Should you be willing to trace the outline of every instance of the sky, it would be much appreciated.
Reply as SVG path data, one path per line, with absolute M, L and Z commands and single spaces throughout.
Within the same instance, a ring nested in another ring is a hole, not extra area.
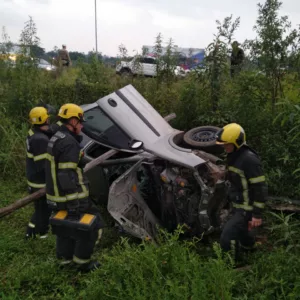
M 106 55 L 114 56 L 118 54 L 118 46 L 124 44 L 128 50 L 128 55 L 133 55 L 136 51 L 141 52 L 142 45 L 154 45 L 156 35 L 161 32 L 165 44 L 171 37 L 179 47 L 196 48 L 205 48 L 213 39 L 213 35 L 216 31 L 216 19 L 222 20 L 232 14 L 234 18 L 241 17 L 241 23 L 234 37 L 240 42 L 255 37 L 253 29 L 258 13 L 257 4 L 263 0 L 157 0 L 97 0 L 97 5 L 98 51 Z M 0 27 L 4 26 L 12 42 L 17 42 L 25 23 L 31 15 L 36 24 L 42 47 L 48 51 L 53 50 L 54 46 L 61 47 L 62 44 L 66 44 L 69 51 L 89 52 L 95 49 L 95 0 L 0 0 Z M 300 23 L 300 0 L 282 0 L 283 3 L 280 14 L 288 16 L 294 27 Z

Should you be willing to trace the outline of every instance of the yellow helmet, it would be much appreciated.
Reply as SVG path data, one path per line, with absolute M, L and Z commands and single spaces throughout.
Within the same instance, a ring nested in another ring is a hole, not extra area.
M 38 106 L 30 110 L 29 117 L 31 124 L 38 125 L 44 124 L 47 120 L 49 117 L 48 113 L 46 108 Z
M 235 145 L 238 150 L 242 145 L 246 144 L 246 135 L 244 130 L 239 124 L 235 123 L 232 123 L 225 126 L 220 130 L 216 133 L 216 144 L 227 144 L 231 143 Z
M 82 123 L 84 120 L 83 116 L 84 114 L 83 109 L 79 106 L 75 104 L 70 103 L 62 105 L 59 111 L 58 116 L 63 119 L 69 119 L 73 117 L 78 118 Z

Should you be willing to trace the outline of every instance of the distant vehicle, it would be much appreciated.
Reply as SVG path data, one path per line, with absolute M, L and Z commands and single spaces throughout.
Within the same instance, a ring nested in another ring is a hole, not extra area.
M 174 46 L 173 53 L 176 54 L 178 61 L 178 65 L 181 67 L 187 72 L 190 70 L 197 68 L 198 66 L 202 64 L 205 56 L 205 49 L 201 48 L 186 48 L 182 47 Z M 155 46 L 143 45 L 143 48 L 146 54 L 150 56 L 155 57 Z M 165 55 L 167 52 L 167 47 L 162 47 L 162 55 Z
M 47 71 L 53 71 L 57 68 L 56 67 L 52 65 L 47 61 L 43 59 L 38 59 L 37 63 L 37 67 L 40 69 L 43 69 Z
M 153 57 L 149 56 L 143 56 L 141 57 L 134 57 L 130 62 L 122 61 L 116 67 L 116 73 L 120 75 L 126 76 L 131 75 L 141 75 L 155 77 L 157 74 L 157 59 Z M 185 74 L 185 70 L 181 67 L 179 66 L 175 66 L 174 70 L 174 75 L 179 77 L 183 77 L 187 74 Z

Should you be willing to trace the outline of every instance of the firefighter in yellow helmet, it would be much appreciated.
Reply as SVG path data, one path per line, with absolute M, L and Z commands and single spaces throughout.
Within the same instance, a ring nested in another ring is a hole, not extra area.
M 100 213 L 97 208 L 93 205 L 89 196 L 89 183 L 83 172 L 83 153 L 80 146 L 82 138 L 80 134 L 83 127 L 84 115 L 82 108 L 72 103 L 69 103 L 62 106 L 59 111 L 58 115 L 62 124 L 59 131 L 51 138 L 47 148 L 48 158 L 46 164 L 46 197 L 54 212 L 50 219 L 50 223 L 52 227 L 52 231 L 56 236 L 56 255 L 59 260 L 61 265 L 76 265 L 80 271 L 87 272 L 97 268 L 101 265 L 96 261 L 91 261 L 91 257 L 95 245 L 100 238 L 102 233 L 103 223 Z
M 221 235 L 220 243 L 223 250 L 228 251 L 232 250 L 236 259 L 239 259 L 239 251 L 243 249 L 252 249 L 255 244 L 255 236 L 252 229 L 262 224 L 262 210 L 264 210 L 267 193 L 267 188 L 264 174 L 262 168 L 260 159 L 257 153 L 246 144 L 246 135 L 244 129 L 238 124 L 232 123 L 223 127 L 216 135 L 216 143 L 223 146 L 227 154 L 227 161 L 229 188 L 229 192 L 228 196 L 233 208 L 233 215 L 225 225 Z
M 52 130 L 50 130 L 49 117 L 48 111 L 45 107 L 39 106 L 34 108 L 29 112 L 29 117 L 32 127 L 29 131 L 26 140 L 27 151 L 26 164 L 26 171 L 28 188 L 30 193 L 33 193 L 46 186 L 45 171 L 45 162 L 48 142 L 52 135 Z M 30 221 L 28 224 L 26 234 L 26 238 L 35 238 L 37 233 L 42 238 L 46 238 L 49 227 L 49 217 L 51 212 L 47 205 L 46 197 L 44 195 L 41 199 L 35 200 L 34 205 L 35 209 Z

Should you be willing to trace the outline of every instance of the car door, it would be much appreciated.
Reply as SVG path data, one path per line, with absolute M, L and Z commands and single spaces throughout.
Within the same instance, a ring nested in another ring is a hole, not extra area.
M 141 183 L 138 179 L 137 174 L 141 167 L 145 159 L 141 159 L 128 170 L 113 182 L 110 188 L 108 203 L 107 208 L 112 217 L 119 223 L 126 232 L 138 238 L 143 239 L 149 238 L 154 240 L 157 234 L 158 227 L 161 227 L 161 222 L 155 215 L 142 196 L 139 187 Z
M 144 75 L 151 76 L 156 76 L 156 62 L 155 58 L 150 57 L 146 57 L 148 58 L 145 58 L 145 65 L 147 65 L 146 70 L 147 68 L 147 74 Z

